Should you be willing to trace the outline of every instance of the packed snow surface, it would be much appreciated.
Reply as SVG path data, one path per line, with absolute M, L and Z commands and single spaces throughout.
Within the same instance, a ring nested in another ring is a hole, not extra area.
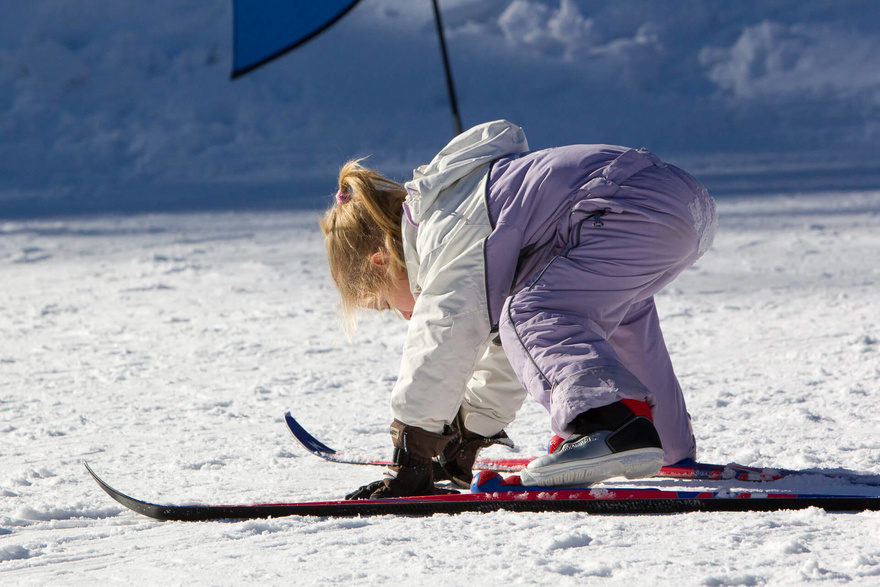
M 378 469 L 327 463 L 303 451 L 286 432 L 282 415 L 287 409 L 328 445 L 376 456 L 389 455 L 389 397 L 406 323 L 388 316 L 365 316 L 351 344 L 340 331 L 337 297 L 330 282 L 314 212 L 283 213 L 150 215 L 0 223 L 0 435 L 0 583 L 10 584 L 346 584 L 390 584 L 398 582 L 567 585 L 788 585 L 818 582 L 875 585 L 880 578 L 880 513 L 830 514 L 818 509 L 772 513 L 703 513 L 663 516 L 592 516 L 574 513 L 506 513 L 348 519 L 292 518 L 238 522 L 158 523 L 124 509 L 102 492 L 80 464 L 86 459 L 105 480 L 130 495 L 158 503 L 226 503 L 335 499 L 382 474 Z M 880 230 L 880 191 L 719 199 L 720 232 L 710 253 L 657 297 L 666 337 L 689 403 L 702 460 L 880 475 L 880 295 Z M 521 455 L 539 454 L 550 436 L 547 417 L 533 401 L 509 429 Z M 867 491 L 810 475 L 793 486 L 797 491 Z

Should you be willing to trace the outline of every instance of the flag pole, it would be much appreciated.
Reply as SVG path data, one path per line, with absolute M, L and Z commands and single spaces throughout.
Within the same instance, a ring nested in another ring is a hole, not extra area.
M 433 7 L 443 61 L 445 72 L 447 88 L 452 112 L 455 135 L 461 134 L 462 129 L 455 89 L 450 66 L 445 40 L 440 12 L 438 4 L 438 0 L 432 0 Z

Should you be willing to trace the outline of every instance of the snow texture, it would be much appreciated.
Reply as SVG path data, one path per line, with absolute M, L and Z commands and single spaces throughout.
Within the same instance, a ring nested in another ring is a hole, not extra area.
M 440 584 L 627 585 L 789 585 L 819 582 L 874 585 L 880 575 L 880 513 L 829 514 L 817 509 L 796 512 L 614 517 L 561 514 L 498 513 L 413 519 L 397 517 L 339 520 L 301 518 L 192 524 L 152 522 L 113 503 L 87 475 L 80 462 L 86 458 L 100 475 L 124 492 L 155 502 L 220 503 L 335 498 L 381 475 L 378 469 L 326 463 L 298 447 L 283 426 L 286 409 L 331 446 L 388 455 L 389 396 L 406 325 L 389 317 L 366 316 L 352 344 L 345 340 L 313 212 L 278 213 L 152 215 L 0 223 L 0 266 L 7 286 L 0 291 L 0 504 L 0 580 L 5 584 L 75 584 L 132 583 L 217 585 L 264 584 L 372 584 L 419 580 Z M 717 205 L 721 228 L 710 252 L 657 297 L 666 336 L 687 397 L 703 460 L 880 474 L 880 419 L 875 403 L 880 384 L 880 271 L 874 259 L 880 247 L 880 191 L 723 199 Z M 547 415 L 529 400 L 510 431 L 521 455 L 539 454 L 550 436 Z M 828 491 L 828 481 L 808 476 L 797 490 Z
M 700 235 L 700 241 L 698 247 L 699 254 L 701 255 L 708 251 L 714 241 L 717 230 L 717 215 L 714 203 L 711 199 L 704 197 L 695 199 L 687 206 L 693 217 L 695 232 Z M 708 191 L 704 189 L 702 193 L 704 196 Z

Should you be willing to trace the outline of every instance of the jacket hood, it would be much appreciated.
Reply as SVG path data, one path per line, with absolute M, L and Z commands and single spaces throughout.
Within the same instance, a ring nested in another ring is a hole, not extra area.
M 407 191 L 406 206 L 410 220 L 417 224 L 424 212 L 431 208 L 440 192 L 447 188 L 479 167 L 503 156 L 529 151 L 523 129 L 505 120 L 498 120 L 476 126 L 457 136 L 442 149 L 429 164 L 420 167 L 414 171 L 413 180 L 404 184 Z

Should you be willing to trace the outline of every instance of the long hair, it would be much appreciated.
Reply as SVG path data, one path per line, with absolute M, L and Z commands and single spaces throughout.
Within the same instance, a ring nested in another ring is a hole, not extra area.
M 406 191 L 403 186 L 359 164 L 361 160 L 353 160 L 346 163 L 340 170 L 336 201 L 321 218 L 320 225 L 324 235 L 331 275 L 341 295 L 346 332 L 350 334 L 357 328 L 356 311 L 362 308 L 383 309 L 386 305 L 384 300 L 393 279 L 405 275 L 406 267 L 402 245 L 401 222 Z M 387 254 L 391 260 L 383 271 L 371 262 L 372 255 L 377 252 Z

